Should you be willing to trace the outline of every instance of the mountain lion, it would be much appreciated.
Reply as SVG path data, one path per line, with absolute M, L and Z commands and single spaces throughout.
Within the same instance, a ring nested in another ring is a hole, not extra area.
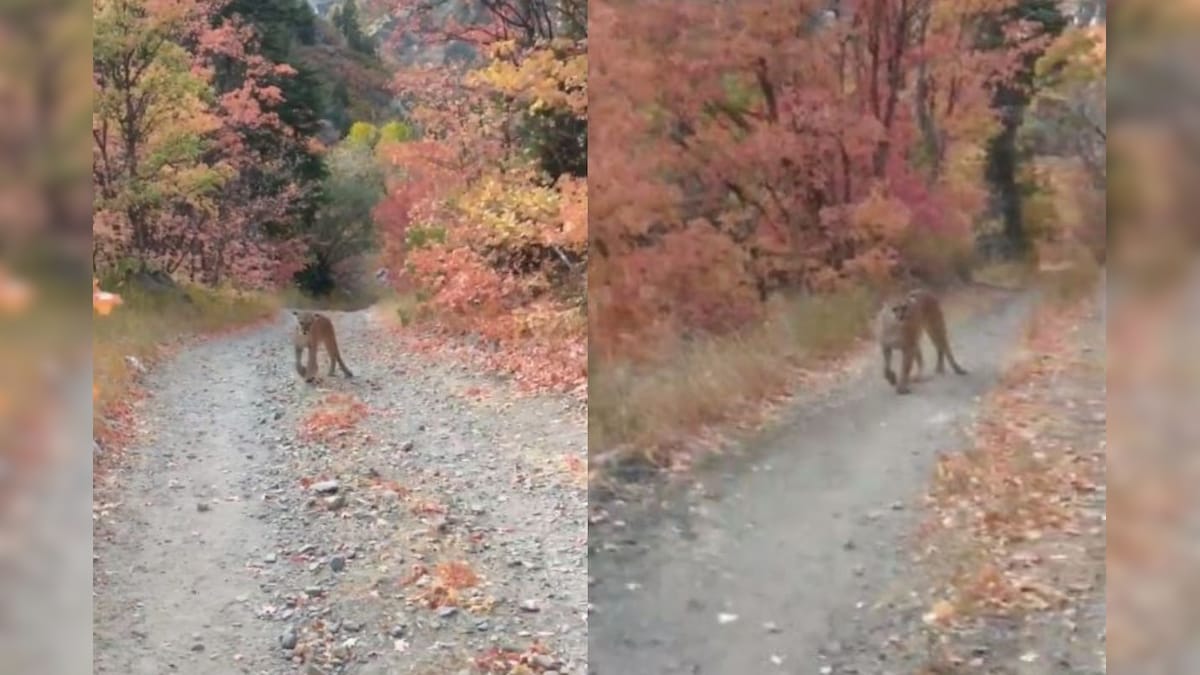
M 949 345 L 944 315 L 938 299 L 929 291 L 922 289 L 911 290 L 902 300 L 886 302 L 877 317 L 877 334 L 884 361 L 884 378 L 895 387 L 898 394 L 910 393 L 909 382 L 913 363 L 917 363 L 918 373 L 923 372 L 923 359 L 920 347 L 920 339 L 923 332 L 928 334 L 937 351 L 937 373 L 944 373 L 944 360 L 948 360 L 955 373 L 965 376 L 966 372 L 956 361 Z M 901 371 L 898 379 L 892 368 L 891 359 L 893 349 L 899 349 L 901 353 Z
M 318 373 L 317 353 L 319 346 L 323 345 L 330 357 L 329 377 L 336 373 L 336 367 L 340 367 L 347 378 L 353 377 L 340 355 L 333 325 L 330 319 L 324 315 L 316 312 L 292 311 L 293 316 L 297 319 L 297 326 L 293 338 L 295 353 L 295 364 L 298 374 L 308 382 L 314 381 Z M 302 356 L 306 347 L 308 351 L 307 366 L 302 365 Z

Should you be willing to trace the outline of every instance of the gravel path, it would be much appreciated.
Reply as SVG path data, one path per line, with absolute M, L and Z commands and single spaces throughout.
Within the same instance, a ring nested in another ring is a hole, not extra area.
M 146 377 L 150 397 L 138 410 L 139 435 L 124 468 L 96 490 L 94 640 L 96 673 L 453 673 L 469 670 L 473 658 L 523 652 L 535 671 L 582 673 L 587 669 L 586 492 L 579 466 L 586 461 L 586 421 L 582 405 L 557 398 L 514 398 L 498 382 L 403 352 L 367 312 L 332 314 L 353 379 L 327 378 L 315 387 L 303 384 L 292 370 L 289 315 L 267 327 L 197 344 Z M 327 432 L 355 405 L 365 416 L 341 432 L 306 435 L 314 412 L 332 415 L 315 429 Z
M 865 670 L 835 669 L 837 652 L 853 648 L 861 624 L 874 605 L 895 591 L 894 581 L 908 576 L 910 564 L 904 550 L 907 535 L 918 525 L 920 503 L 938 451 L 954 448 L 982 395 L 997 382 L 1032 304 L 1032 298 L 996 292 L 997 306 L 963 325 L 951 325 L 951 341 L 969 376 L 942 375 L 915 384 L 913 395 L 897 397 L 881 378 L 876 351 L 850 385 L 801 410 L 727 461 L 719 460 L 688 482 L 660 488 L 653 496 L 592 503 L 594 523 L 589 533 L 592 616 L 589 635 L 590 673 L 601 675 L 688 673 L 692 674 L 890 672 L 886 666 Z

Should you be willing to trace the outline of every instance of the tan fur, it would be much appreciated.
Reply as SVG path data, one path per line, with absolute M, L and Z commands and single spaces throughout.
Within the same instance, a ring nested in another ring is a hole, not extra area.
M 877 317 L 877 334 L 884 361 L 884 377 L 901 394 L 909 393 L 910 374 L 915 361 L 919 373 L 923 371 L 923 358 L 920 347 L 920 339 L 923 332 L 928 334 L 937 351 L 937 373 L 944 373 L 944 360 L 948 360 L 955 373 L 965 376 L 966 372 L 957 362 L 950 348 L 943 311 L 936 296 L 924 289 L 918 289 L 908 293 L 904 298 L 886 302 Z M 899 349 L 901 353 L 901 371 L 898 379 L 891 366 L 891 356 L 894 349 Z
M 297 321 L 297 326 L 293 336 L 296 371 L 307 382 L 312 382 L 318 374 L 317 352 L 319 347 L 323 345 L 330 358 L 329 377 L 333 376 L 339 366 L 347 378 L 353 377 L 340 355 L 333 325 L 330 319 L 323 314 L 312 312 L 292 312 Z M 305 349 L 308 349 L 307 365 L 302 365 L 302 356 Z

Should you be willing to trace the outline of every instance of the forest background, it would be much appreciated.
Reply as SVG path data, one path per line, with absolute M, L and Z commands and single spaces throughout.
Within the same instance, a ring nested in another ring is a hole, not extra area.
M 215 327 L 272 313 L 282 290 L 288 304 L 358 307 L 381 301 L 399 323 L 442 344 L 466 342 L 484 363 L 532 389 L 570 391 L 589 397 L 591 445 L 599 451 L 632 447 L 652 457 L 677 438 L 781 392 L 790 377 L 787 366 L 842 347 L 864 332 L 875 298 L 896 283 L 916 279 L 939 287 L 975 276 L 999 260 L 1094 271 L 1105 252 L 1105 8 L 1095 1 L 991 0 L 754 1 L 735 5 L 599 0 L 569 1 L 348 0 L 337 2 L 214 0 L 94 0 L 93 269 L 102 289 L 120 292 L 131 304 L 99 333 L 98 378 L 117 396 L 130 353 L 151 353 L 167 329 Z

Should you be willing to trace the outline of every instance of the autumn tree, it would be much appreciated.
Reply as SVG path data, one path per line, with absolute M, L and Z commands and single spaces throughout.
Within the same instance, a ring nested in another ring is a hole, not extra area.
M 205 141 L 221 124 L 207 107 L 208 81 L 192 71 L 193 57 L 177 42 L 208 20 L 204 5 L 154 13 L 138 0 L 96 0 L 94 18 L 94 80 L 96 91 L 93 119 L 93 176 L 96 186 L 101 235 L 110 234 L 123 242 L 124 252 L 146 263 L 148 257 L 166 247 L 154 227 L 156 219 L 177 200 L 189 202 L 200 210 L 207 207 L 204 201 L 218 193 L 223 178 L 213 167 L 196 167 L 205 149 Z
M 286 177 L 290 170 L 288 156 L 263 152 L 250 141 L 256 137 L 288 134 L 274 108 L 282 99 L 280 89 L 273 82 L 296 73 L 259 55 L 254 30 L 236 17 L 222 18 L 223 2 L 176 3 L 165 0 L 96 0 L 94 49 L 93 176 L 97 191 L 94 261 L 112 271 L 125 259 L 169 273 L 185 272 L 195 280 L 216 285 L 231 276 L 247 283 L 274 283 L 295 258 L 293 247 L 271 230 L 296 204 L 300 194 Z M 238 85 L 215 90 L 213 76 L 221 68 L 239 72 Z
M 329 174 L 323 185 L 324 199 L 313 226 L 306 234 L 310 261 L 298 275 L 298 280 L 304 288 L 316 295 L 327 295 L 349 271 L 344 265 L 376 246 L 376 234 L 372 214 L 384 191 L 383 174 L 373 156 L 371 144 L 349 138 L 331 151 L 328 157 Z
M 1017 137 L 1035 85 L 1034 66 L 1048 42 L 1045 38 L 1057 36 L 1067 26 L 1067 20 L 1060 9 L 1058 0 L 1018 0 L 1009 7 L 984 15 L 980 41 L 981 47 L 1019 52 L 1008 76 L 991 83 L 993 106 L 998 113 L 1000 127 L 989 143 L 987 177 L 992 187 L 990 212 L 1002 220 L 1006 245 L 1014 253 L 1026 253 L 1028 246 L 1028 238 L 1023 223 L 1021 207 L 1022 197 L 1018 183 L 1018 165 L 1020 161 Z M 1012 30 L 1013 25 L 1037 26 L 1037 30 Z
M 446 20 L 444 3 L 398 1 L 391 6 L 404 42 L 390 41 L 392 49 L 419 40 L 444 57 L 442 62 L 405 67 L 395 76 L 394 87 L 406 109 L 404 128 L 382 129 L 375 147 L 384 165 L 388 189 L 374 212 L 387 262 L 395 284 L 418 288 L 442 328 L 478 336 L 495 345 L 505 368 L 521 371 L 523 377 L 557 385 L 577 385 L 583 377 L 586 346 L 583 317 L 587 243 L 587 59 L 583 10 L 580 4 L 540 2 L 516 4 L 486 2 L 462 21 Z M 473 58 L 464 61 L 450 56 L 452 45 L 473 44 Z M 575 12 L 575 27 L 568 27 L 569 12 Z
M 1058 246 L 1060 255 L 1071 255 L 1070 247 L 1085 244 L 1101 261 L 1110 241 L 1106 226 L 1107 156 L 1106 94 L 1106 44 L 1104 26 L 1084 24 L 1066 29 L 1045 51 L 1035 66 L 1035 92 L 1019 134 L 1019 148 L 1029 158 L 1021 179 L 1027 193 L 1022 211 L 1026 233 L 1039 254 L 1054 255 L 1053 248 Z
M 243 135 L 247 144 L 256 152 L 279 159 L 285 174 L 264 177 L 260 186 L 266 195 L 292 184 L 299 187 L 300 200 L 290 210 L 287 229 L 278 224 L 280 237 L 298 236 L 310 227 L 321 199 L 320 186 L 325 174 L 322 158 L 308 141 L 320 133 L 321 121 L 330 105 L 326 99 L 321 75 L 297 56 L 297 46 L 313 42 L 316 16 L 306 0 L 226 0 L 221 7 L 218 20 L 243 22 L 253 33 L 250 53 L 271 63 L 285 65 L 289 68 L 287 76 L 248 72 L 239 58 L 214 58 L 213 84 L 219 96 L 238 90 L 246 85 L 247 79 L 256 77 L 278 90 L 279 96 L 266 104 L 264 110 L 278 116 L 281 133 L 249 131 Z
M 756 1 L 730 4 L 603 1 L 590 5 L 595 38 L 589 44 L 594 92 L 590 113 L 596 120 L 588 170 L 597 184 L 592 213 L 589 332 L 593 349 L 616 353 L 655 330 L 677 333 L 680 326 L 720 331 L 734 328 L 759 315 L 764 298 L 779 290 L 824 291 L 851 282 L 905 271 L 933 275 L 944 262 L 924 260 L 916 251 L 936 241 L 940 250 L 969 246 L 975 220 L 987 197 L 983 177 L 986 142 L 1000 128 L 992 103 L 993 86 L 1012 79 L 1024 45 L 1040 32 L 1037 26 L 1010 12 L 1011 1 L 889 0 L 851 3 Z M 983 45 L 981 39 L 984 23 L 994 18 L 1013 44 Z
M 1098 188 L 1103 189 L 1107 183 L 1105 154 L 1107 137 L 1106 122 L 1106 39 L 1103 25 L 1070 28 L 1048 47 L 1035 66 L 1035 94 L 1031 102 L 1031 114 L 1022 130 L 1026 144 L 1034 153 L 1078 158 L 1088 170 Z

